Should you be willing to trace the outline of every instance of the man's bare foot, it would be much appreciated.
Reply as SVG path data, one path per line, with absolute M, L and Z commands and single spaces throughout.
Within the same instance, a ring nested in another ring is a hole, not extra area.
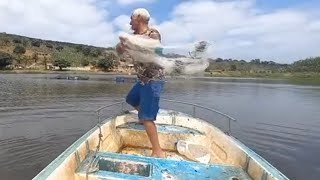
M 144 120 L 143 123 L 148 136 L 150 141 L 152 145 L 152 152 L 151 156 L 155 157 L 164 158 L 165 156 L 165 155 L 160 146 L 159 140 L 158 138 L 157 129 L 155 124 L 154 121 L 150 120 Z
M 164 152 L 162 151 L 158 152 L 152 152 L 151 156 L 154 157 L 161 158 L 165 158 L 166 157 Z

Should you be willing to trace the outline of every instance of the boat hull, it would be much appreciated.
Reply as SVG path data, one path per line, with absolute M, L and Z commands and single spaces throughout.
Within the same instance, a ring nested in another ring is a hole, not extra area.
M 166 151 L 167 159 L 151 158 L 150 153 L 151 145 L 142 125 L 138 123 L 136 111 L 121 115 L 108 119 L 101 123 L 101 128 L 95 127 L 80 138 L 67 149 L 34 178 L 35 180 L 42 179 L 73 179 L 77 180 L 89 178 L 90 179 L 110 179 L 114 178 L 131 179 L 147 178 L 152 179 L 157 179 L 165 174 L 174 179 L 184 179 L 184 177 L 205 177 L 212 179 L 251 179 L 258 180 L 289 179 L 255 152 L 233 137 L 226 134 L 212 124 L 205 121 L 180 112 L 160 109 L 156 123 L 161 147 Z M 203 163 L 180 154 L 177 149 L 176 144 L 181 140 L 205 147 L 211 160 L 207 163 Z M 118 168 L 102 168 L 112 161 L 113 160 L 115 161 L 121 159 L 126 162 L 143 162 L 152 169 L 147 173 L 141 170 L 145 177 L 134 170 L 145 166 L 139 164 L 131 165 L 128 172 L 136 172 L 131 174 L 119 170 L 120 164 Z M 189 170 L 185 172 L 176 170 L 184 168 Z M 177 166 L 176 169 L 168 164 L 173 164 Z M 108 163 L 107 162 L 100 159 L 109 159 Z

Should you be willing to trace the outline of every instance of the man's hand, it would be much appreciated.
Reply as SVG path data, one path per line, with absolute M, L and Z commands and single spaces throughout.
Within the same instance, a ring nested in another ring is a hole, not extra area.
M 160 33 L 157 29 L 151 28 L 152 31 L 149 35 L 150 38 L 155 39 L 161 41 L 161 37 Z
M 120 55 L 124 53 L 125 51 L 125 47 L 121 42 L 117 44 L 116 48 L 116 52 Z
M 148 36 L 151 38 L 157 40 L 161 40 L 161 36 L 159 32 L 155 31 L 157 32 L 153 32 Z
M 117 44 L 116 49 L 117 53 L 119 54 L 123 54 L 127 48 L 125 44 L 124 43 L 126 40 L 126 38 L 120 36 L 120 38 L 119 36 L 120 42 Z

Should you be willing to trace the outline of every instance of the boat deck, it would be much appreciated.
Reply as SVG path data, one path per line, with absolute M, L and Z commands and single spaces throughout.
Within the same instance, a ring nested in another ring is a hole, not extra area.
M 94 167 L 86 174 L 89 162 L 93 159 L 92 155 L 86 158 L 78 168 L 77 173 L 79 179 L 86 179 L 88 174 L 88 179 L 99 179 L 103 180 L 108 179 L 128 179 L 132 180 L 147 179 L 177 179 L 181 180 L 198 179 L 213 179 L 236 180 L 248 180 L 250 179 L 246 173 L 239 167 L 219 165 L 212 164 L 208 165 L 189 161 L 168 159 L 154 158 L 133 155 L 104 152 L 99 152 L 94 161 Z
M 77 170 L 77 175 L 79 179 L 102 179 L 161 179 L 212 179 L 245 180 L 250 179 L 247 174 L 242 168 L 230 165 L 223 164 L 220 159 L 212 155 L 210 164 L 201 163 L 193 161 L 182 155 L 175 149 L 175 142 L 182 139 L 199 138 L 204 138 L 205 134 L 194 129 L 170 124 L 157 124 L 158 132 L 162 139 L 167 139 L 168 143 L 165 150 L 166 158 L 155 158 L 149 157 L 151 153 L 150 147 L 144 145 L 149 141 L 144 129 L 143 125 L 137 122 L 130 122 L 117 126 L 117 129 L 123 138 L 124 144 L 118 153 L 99 151 L 94 158 L 93 152 L 90 153 L 80 165 Z
M 167 159 L 184 160 L 191 160 L 178 153 L 176 149 L 175 150 L 175 145 L 176 141 L 183 139 L 198 138 L 202 138 L 206 135 L 201 132 L 194 129 L 174 125 L 166 124 L 157 124 L 157 130 L 162 139 L 168 138 L 168 142 L 167 149 L 164 149 Z M 150 148 L 134 142 L 136 140 L 133 138 L 138 138 L 140 142 L 144 143 L 149 141 L 145 135 L 144 125 L 136 122 L 131 122 L 116 127 L 121 131 L 126 131 L 122 133 L 131 135 L 126 137 L 132 137 L 128 141 L 127 145 L 122 148 L 119 153 L 126 154 L 131 154 L 141 156 L 148 156 L 152 153 Z M 223 163 L 218 157 L 213 155 L 211 158 L 211 162 L 218 164 Z M 144 141 L 140 140 L 144 137 Z
M 166 158 L 158 158 L 150 157 L 152 146 L 143 125 L 138 122 L 137 116 L 135 111 L 123 114 L 106 120 L 90 130 L 75 142 L 35 177 L 34 180 L 51 179 L 97 180 L 116 179 L 186 179 L 212 179 L 235 180 L 248 180 L 252 179 L 261 180 L 287 180 L 287 178 L 269 163 L 239 141 L 227 135 L 214 126 L 202 120 L 182 113 L 169 110 L 160 110 L 156 123 L 160 145 L 166 154 Z

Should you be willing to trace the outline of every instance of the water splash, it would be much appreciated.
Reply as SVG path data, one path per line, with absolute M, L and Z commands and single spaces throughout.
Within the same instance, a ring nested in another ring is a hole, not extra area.
M 176 45 L 164 46 L 157 40 L 152 39 L 145 36 L 125 34 L 121 34 L 120 37 L 120 41 L 125 45 L 126 49 L 126 58 L 131 58 L 134 62 L 143 63 L 154 63 L 159 65 L 164 68 L 165 72 L 169 74 L 173 72 L 181 74 L 185 74 L 189 75 L 203 72 L 209 66 L 209 62 L 207 56 L 207 49 L 210 44 L 206 41 L 201 41 L 196 43 L 181 45 Z

